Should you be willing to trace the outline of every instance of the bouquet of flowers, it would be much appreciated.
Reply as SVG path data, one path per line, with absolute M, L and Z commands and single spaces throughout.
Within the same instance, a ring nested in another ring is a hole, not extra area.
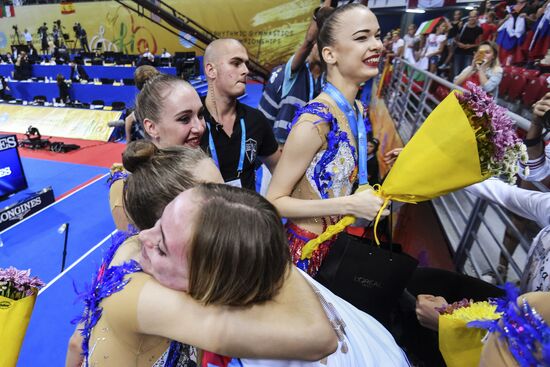
M 376 234 L 376 227 L 381 214 L 391 200 L 413 203 L 429 200 L 482 181 L 492 176 L 500 176 L 513 184 L 518 168 L 518 161 L 527 162 L 526 148 L 517 136 L 513 122 L 508 116 L 506 109 L 497 105 L 481 88 L 472 83 L 467 83 L 468 90 L 463 95 L 456 91 L 449 94 L 432 112 L 404 148 L 381 186 L 376 185 L 375 189 L 377 193 L 385 202 L 375 222 L 375 240 L 379 244 Z M 319 244 L 329 239 L 354 222 L 354 216 L 346 216 L 338 223 L 328 228 L 322 235 L 306 244 L 302 252 L 302 259 L 309 257 Z
M 19 353 L 30 319 L 38 291 L 44 284 L 39 278 L 30 276 L 30 270 L 20 271 L 13 267 L 4 269 L 0 268 L 0 344 L 2 347 L 2 353 L 0 353 L 0 366 L 16 366 Z
M 499 319 L 501 315 L 496 312 L 496 306 L 488 302 L 475 302 L 464 300 L 436 309 L 440 313 L 439 322 L 439 347 L 446 364 L 448 367 L 471 366 L 475 366 L 479 365 L 481 351 L 483 347 L 482 340 L 487 331 L 480 328 L 473 328 L 468 325 L 471 321 L 486 320 L 494 320 Z

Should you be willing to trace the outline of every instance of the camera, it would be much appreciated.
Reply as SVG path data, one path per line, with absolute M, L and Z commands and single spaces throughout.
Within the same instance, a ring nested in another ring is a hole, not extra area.
M 14 25 L 12 26 L 13 30 L 18 31 L 18 26 L 16 25 Z

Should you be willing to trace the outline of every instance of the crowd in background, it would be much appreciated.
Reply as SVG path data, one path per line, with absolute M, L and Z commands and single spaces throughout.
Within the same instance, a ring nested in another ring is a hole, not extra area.
M 486 1 L 467 13 L 462 10 L 456 10 L 447 17 L 436 18 L 430 23 L 408 25 L 405 34 L 398 29 L 393 30 L 384 36 L 384 46 L 388 55 L 401 57 L 418 68 L 438 75 L 456 84 L 464 85 L 468 80 L 478 84 L 495 97 L 498 93 L 498 86 L 502 78 L 504 70 L 501 66 L 520 66 L 530 69 L 539 69 L 543 72 L 550 71 L 550 58 L 547 54 L 550 43 L 549 27 L 550 13 L 550 1 L 536 0 L 531 1 L 521 0 L 510 0 L 498 2 Z

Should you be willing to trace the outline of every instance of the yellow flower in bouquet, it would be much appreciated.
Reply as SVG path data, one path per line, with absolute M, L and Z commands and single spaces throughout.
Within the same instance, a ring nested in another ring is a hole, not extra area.
M 468 83 L 468 90 L 463 94 L 457 91 L 450 93 L 432 112 L 404 148 L 382 184 L 374 188 L 377 194 L 385 200 L 384 204 L 377 216 L 374 233 L 377 244 L 376 227 L 381 214 L 391 200 L 413 203 L 429 200 L 482 181 L 492 176 L 500 176 L 513 183 L 518 169 L 517 160 L 527 161 L 526 147 L 517 136 L 513 122 L 507 115 L 507 110 L 499 106 L 480 88 L 472 83 Z M 306 244 L 302 252 L 302 259 L 310 256 L 318 245 L 334 236 L 355 220 L 354 216 L 346 216 L 337 224 L 328 228 L 322 235 Z
M 483 329 L 468 327 L 468 323 L 472 321 L 487 320 L 495 320 L 500 318 L 500 314 L 496 312 L 496 305 L 490 303 L 485 301 L 472 303 L 466 300 L 463 300 L 438 310 L 441 314 L 439 317 L 439 348 L 447 366 L 452 367 L 478 366 L 483 345 L 482 340 L 487 332 Z
M 10 267 L 6 269 L 0 268 L 0 344 L 2 348 L 0 355 L 0 366 L 16 366 L 19 353 L 30 319 L 35 302 L 38 289 L 45 285 L 38 277 L 30 277 L 30 270 L 22 271 Z

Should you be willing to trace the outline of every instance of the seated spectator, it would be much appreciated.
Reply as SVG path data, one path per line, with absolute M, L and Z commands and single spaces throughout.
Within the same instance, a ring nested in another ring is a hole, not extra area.
M 69 63 L 71 69 L 70 80 L 74 82 L 79 82 L 82 80 L 89 80 L 89 77 L 84 68 L 79 62 L 73 61 Z
M 8 53 L 1 58 L 1 63 L 6 64 L 13 64 L 14 62 L 12 55 L 9 51 Z
M 468 80 L 482 87 L 486 92 L 490 94 L 496 99 L 498 95 L 498 88 L 503 75 L 503 71 L 498 58 L 498 50 L 496 44 L 489 41 L 485 41 L 480 44 L 475 54 L 472 64 L 464 69 L 459 75 L 454 78 L 454 83 L 463 87 Z
M 59 97 L 58 99 L 60 103 L 67 103 L 70 101 L 69 94 L 70 81 L 66 81 L 64 76 L 61 74 L 57 74 L 56 81 L 57 79 L 57 83 L 59 90 Z
M 163 51 L 161 55 L 161 58 L 170 58 L 172 55 L 168 52 L 166 48 L 163 48 Z

